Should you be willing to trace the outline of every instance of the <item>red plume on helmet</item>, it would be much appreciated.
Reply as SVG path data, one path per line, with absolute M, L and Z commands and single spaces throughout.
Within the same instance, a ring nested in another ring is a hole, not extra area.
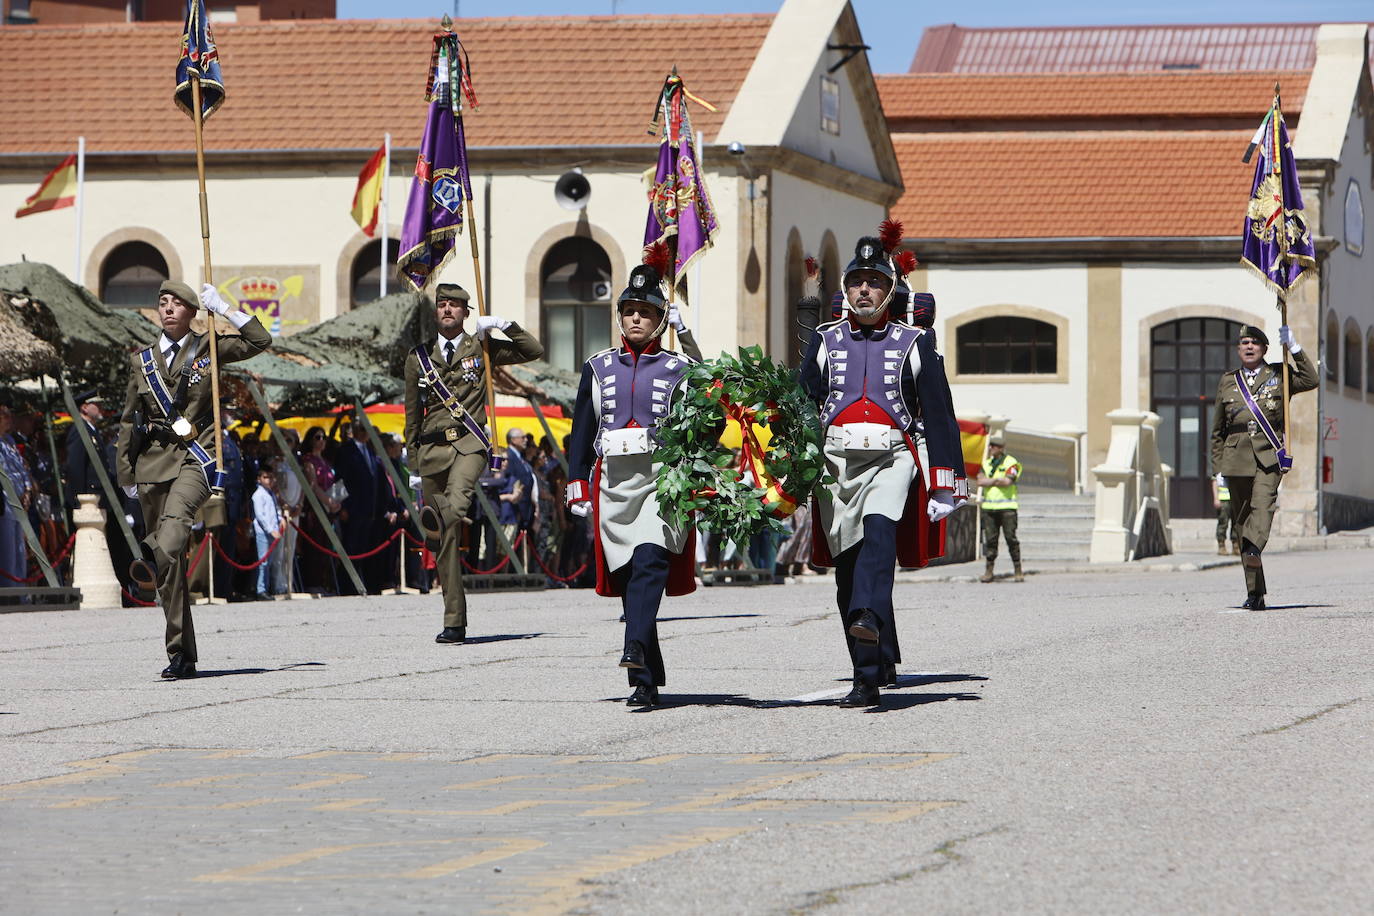
M 644 248 L 642 262 L 656 270 L 660 277 L 668 280 L 669 274 L 669 268 L 672 256 L 668 245 L 664 242 L 658 241 Z
M 899 274 L 906 278 L 916 267 L 919 263 L 917 257 L 913 252 L 904 249 L 895 253 L 893 257 L 894 265 Z
M 879 238 L 885 252 L 891 257 L 903 238 L 904 228 L 901 221 L 889 219 L 885 219 L 879 226 Z
M 820 267 L 815 257 L 811 256 L 807 256 L 804 261 L 805 272 L 807 277 L 816 277 L 819 273 Z

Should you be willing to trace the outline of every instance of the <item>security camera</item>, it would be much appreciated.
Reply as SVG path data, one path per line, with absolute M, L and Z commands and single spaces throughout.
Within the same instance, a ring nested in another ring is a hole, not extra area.
M 746 155 L 747 150 L 744 144 L 738 141 L 734 141 L 728 144 L 728 151 L 731 156 L 741 157 Z

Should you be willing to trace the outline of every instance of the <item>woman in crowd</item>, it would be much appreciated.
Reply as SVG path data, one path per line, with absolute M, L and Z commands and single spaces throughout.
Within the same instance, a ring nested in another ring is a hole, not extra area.
M 333 521 L 342 505 L 330 495 L 330 488 L 335 484 L 335 471 L 325 456 L 327 441 L 323 427 L 313 425 L 307 432 L 301 451 L 301 463 L 316 495 Z M 303 585 L 306 591 L 319 594 L 331 594 L 336 591 L 331 558 L 307 541 L 300 549 Z M 327 536 L 313 512 L 305 515 L 303 530 L 308 537 L 319 544 L 328 544 Z

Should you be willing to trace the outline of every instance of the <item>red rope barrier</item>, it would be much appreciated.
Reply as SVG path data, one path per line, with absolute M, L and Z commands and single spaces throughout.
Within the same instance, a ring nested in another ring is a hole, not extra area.
M 34 585 L 43 578 L 42 570 L 27 578 L 18 578 L 11 575 L 6 571 L 0 568 L 0 576 L 9 581 L 25 585 Z M 77 535 L 73 533 L 57 556 L 49 561 L 49 565 L 54 568 L 61 564 L 71 552 Z
M 399 536 L 404 533 L 404 529 L 399 529 L 376 547 L 366 552 L 356 555 L 347 555 L 350 560 L 366 559 L 379 553 L 386 548 Z M 334 558 L 341 558 L 339 554 L 320 544 L 312 538 L 299 526 L 292 522 L 292 526 L 308 543 L 327 555 Z
M 219 543 L 218 539 L 211 535 L 206 540 L 213 541 L 214 549 L 227 564 L 238 571 L 250 571 L 258 569 L 271 555 L 281 541 L 281 534 L 276 537 L 269 546 L 266 553 L 251 565 L 240 565 L 226 553 Z
M 557 582 L 569 582 L 579 578 L 587 568 L 589 561 L 585 561 L 578 569 L 566 577 L 560 576 L 551 570 L 536 550 L 533 554 L 536 561 L 546 575 L 551 579 Z
M 197 568 L 206 550 L 207 545 L 212 536 L 207 534 L 206 538 L 203 539 L 195 555 L 188 566 L 186 574 L 186 578 L 189 580 Z

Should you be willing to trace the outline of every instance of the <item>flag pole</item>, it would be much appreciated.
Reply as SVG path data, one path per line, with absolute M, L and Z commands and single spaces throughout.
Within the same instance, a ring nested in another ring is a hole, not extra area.
M 389 215 L 387 185 L 389 176 L 391 149 L 391 134 L 386 132 L 384 140 L 384 157 L 382 166 L 380 204 L 381 240 L 381 250 L 380 265 L 381 269 L 380 288 L 380 297 L 387 296 L 388 266 L 389 255 L 388 246 L 388 219 Z
M 466 210 L 473 263 L 475 289 L 478 301 L 478 311 L 480 317 L 488 314 L 482 277 L 473 202 L 469 197 L 466 201 Z M 489 348 L 490 332 L 481 338 L 485 370 L 485 379 L 486 397 L 492 444 L 494 456 L 497 445 L 496 409 L 494 387 L 494 367 L 491 362 Z
M 192 73 L 190 77 L 195 136 L 204 278 L 204 282 L 213 284 L 208 203 L 206 189 L 201 81 L 198 74 Z M 221 401 L 217 351 L 217 334 L 215 326 L 214 313 L 206 309 L 210 361 L 210 375 L 212 388 L 213 418 L 216 470 L 224 469 Z
M 1281 116 L 1280 85 L 1276 80 L 1274 94 L 1274 113 L 1272 129 L 1274 134 L 1275 159 L 1280 176 L 1279 190 L 1280 204 L 1278 229 L 1282 268 L 1286 273 L 1289 254 L 1289 247 L 1286 229 L 1286 203 L 1283 199 L 1282 171 L 1283 151 L 1279 144 L 1279 123 Z M 1290 434 L 1291 412 L 1289 408 L 1290 390 L 1290 377 L 1288 360 L 1289 350 L 1285 341 L 1281 352 L 1284 419 L 1283 444 L 1286 450 L 1290 445 Z M 1276 291 L 1277 304 L 1279 308 L 1282 326 L 1288 326 L 1288 315 L 1285 290 Z
M 85 137 L 81 135 L 78 139 L 75 242 L 73 270 L 71 277 L 72 281 L 78 285 L 82 283 L 81 269 L 84 208 L 85 199 L 84 194 L 84 175 Z

